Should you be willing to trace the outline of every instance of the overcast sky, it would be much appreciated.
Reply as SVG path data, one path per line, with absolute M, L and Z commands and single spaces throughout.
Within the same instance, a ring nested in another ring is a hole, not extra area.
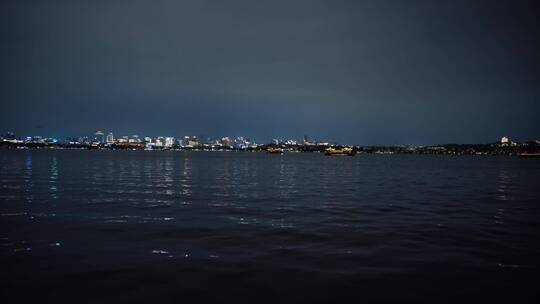
M 117 135 L 228 136 L 244 135 L 265 143 L 272 138 L 300 138 L 305 134 L 315 138 L 353 144 L 422 144 L 492 142 L 505 135 L 517 140 L 540 139 L 540 63 L 540 39 L 539 12 L 534 1 L 274 1 L 167 1 L 105 0 L 101 1 L 17 0 L 1 2 L 0 19 L 0 132 L 11 130 L 20 135 L 64 136 L 90 134 L 97 130 L 112 131 Z

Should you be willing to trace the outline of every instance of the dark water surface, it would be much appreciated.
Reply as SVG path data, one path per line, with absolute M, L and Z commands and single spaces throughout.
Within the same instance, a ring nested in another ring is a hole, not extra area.
M 359 155 L 355 157 L 327 157 L 317 153 L 275 155 L 260 153 L 218 152 L 82 151 L 52 150 L 1 150 L 0 155 L 0 244 L 2 299 L 39 302 L 102 303 L 154 302 L 158 303 L 217 302 L 269 303 L 328 302 L 502 302 L 525 303 L 538 301 L 540 258 L 540 160 L 505 157 L 390 155 Z

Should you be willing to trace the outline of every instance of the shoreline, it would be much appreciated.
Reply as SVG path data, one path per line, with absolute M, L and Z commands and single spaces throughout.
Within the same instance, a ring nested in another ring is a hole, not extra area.
M 0 146 L 0 151 L 5 150 L 15 150 L 19 151 L 26 150 L 54 150 L 91 151 L 128 151 L 161 152 L 223 152 L 246 153 L 255 153 L 276 154 L 280 155 L 287 154 L 302 154 L 306 153 L 310 154 L 315 153 L 324 154 L 326 149 L 310 150 L 289 149 L 285 148 L 282 153 L 271 153 L 262 148 L 254 149 L 236 149 L 238 148 L 226 149 L 183 148 L 161 149 L 144 149 L 122 148 L 110 148 L 102 147 L 98 148 L 78 147 L 44 146 L 35 147 L 21 146 Z M 416 151 L 392 151 L 377 149 L 374 150 L 370 147 L 352 147 L 358 155 L 434 155 L 457 156 L 506 156 L 528 158 L 539 158 L 538 152 L 522 151 L 487 151 L 483 152 L 471 151 L 431 151 L 423 149 Z M 395 147 L 385 147 L 392 150 Z

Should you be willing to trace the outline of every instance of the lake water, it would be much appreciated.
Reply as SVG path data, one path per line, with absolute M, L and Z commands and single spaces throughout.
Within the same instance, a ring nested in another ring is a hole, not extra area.
M 327 157 L 318 153 L 293 153 L 282 155 L 242 152 L 191 152 L 51 150 L 0 150 L 0 265 L 3 299 L 40 302 L 92 303 L 153 302 L 159 303 L 204 302 L 282 303 L 317 302 L 475 302 L 500 301 L 516 303 L 535 302 L 539 294 L 538 284 L 540 265 L 540 160 L 511 157 L 441 156 L 429 155 L 358 155 L 354 157 Z

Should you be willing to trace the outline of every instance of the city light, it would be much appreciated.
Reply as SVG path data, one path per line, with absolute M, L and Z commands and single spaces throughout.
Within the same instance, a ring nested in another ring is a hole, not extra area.
M 52 149 L 128 150 L 167 151 L 239 151 L 279 153 L 290 152 L 319 152 L 328 155 L 355 155 L 359 153 L 386 154 L 436 154 L 459 155 L 504 155 L 537 156 L 540 151 L 540 140 L 521 142 L 512 141 L 508 136 L 502 136 L 500 140 L 483 144 L 449 144 L 426 146 L 415 146 L 411 145 L 399 146 L 376 146 L 344 145 L 336 143 L 331 143 L 325 140 L 316 140 L 310 141 L 305 134 L 301 140 L 291 139 L 272 139 L 269 143 L 259 144 L 249 137 L 239 136 L 234 137 L 226 136 L 202 139 L 194 135 L 188 135 L 178 138 L 171 136 L 158 136 L 154 137 L 134 135 L 129 136 L 125 135 L 115 136 L 113 132 L 108 132 L 106 136 L 104 131 L 97 131 L 91 136 L 69 137 L 61 139 L 36 135 L 17 138 L 13 132 L 7 132 L 0 137 L 0 147 L 6 148 L 27 149 L 31 148 Z

